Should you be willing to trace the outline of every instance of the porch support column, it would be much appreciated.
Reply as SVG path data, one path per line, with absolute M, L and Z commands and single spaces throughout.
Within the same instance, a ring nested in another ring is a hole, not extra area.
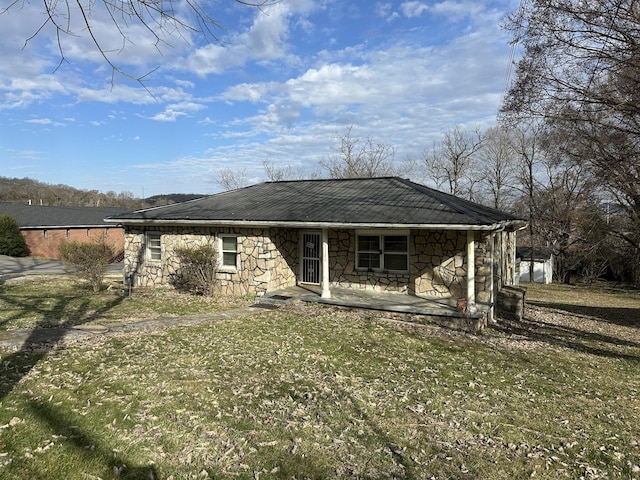
M 331 298 L 331 293 L 329 287 L 329 247 L 328 232 L 328 228 L 322 228 L 322 256 L 321 260 L 322 272 L 322 282 L 321 280 L 322 287 L 321 298 Z
M 475 309 L 475 240 L 474 242 L 475 232 L 472 230 L 468 230 L 467 233 L 467 292 L 466 297 L 468 310 Z

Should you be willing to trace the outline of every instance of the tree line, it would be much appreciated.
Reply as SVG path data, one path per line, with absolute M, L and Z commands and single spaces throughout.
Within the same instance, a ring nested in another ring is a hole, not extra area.
M 131 192 L 121 192 L 109 191 L 105 193 L 97 190 L 78 189 L 67 185 L 59 184 L 50 184 L 27 178 L 16 178 L 0 177 L 0 203 L 26 204 L 50 206 L 119 207 L 128 210 L 132 210 L 186 201 L 202 196 L 198 194 L 165 194 L 142 198 L 137 197 Z

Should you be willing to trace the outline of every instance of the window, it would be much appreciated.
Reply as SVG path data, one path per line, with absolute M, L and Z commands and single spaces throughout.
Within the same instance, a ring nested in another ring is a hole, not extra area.
M 162 258 L 161 237 L 161 233 L 146 233 L 146 256 L 147 260 L 152 261 L 159 262 Z
M 357 268 L 361 269 L 376 270 L 401 271 L 408 271 L 408 236 L 405 234 L 375 235 L 363 234 L 357 236 Z
M 46 238 L 47 238 L 48 234 L 47 230 L 45 228 L 43 231 L 43 237 Z
M 381 269 L 380 259 L 381 261 L 380 236 L 358 236 L 358 268 L 377 269 Z
M 238 246 L 237 237 L 232 235 L 222 235 L 219 240 L 220 244 L 220 267 L 224 270 L 236 270 L 238 267 Z

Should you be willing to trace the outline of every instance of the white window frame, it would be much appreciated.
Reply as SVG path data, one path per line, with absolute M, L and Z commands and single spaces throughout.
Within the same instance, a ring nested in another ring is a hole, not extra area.
M 218 237 L 218 241 L 219 263 L 218 270 L 224 272 L 237 272 L 240 268 L 240 261 L 238 235 L 234 234 L 220 234 Z M 224 249 L 224 239 L 235 239 L 235 251 L 228 249 Z M 225 264 L 224 259 L 225 253 L 229 254 L 233 252 L 235 255 L 235 264 Z
M 384 271 L 398 273 L 407 273 L 409 270 L 410 250 L 410 233 L 404 230 L 400 231 L 378 231 L 365 230 L 356 232 L 356 270 L 363 271 L 371 271 L 382 272 Z M 359 237 L 378 237 L 379 245 L 379 250 L 380 266 L 374 268 L 360 265 L 360 253 L 373 253 L 369 250 L 359 251 Z M 385 252 L 385 237 L 405 237 L 407 241 L 407 247 L 405 252 L 399 252 L 391 251 Z M 402 270 L 390 269 L 385 265 L 386 255 L 402 255 L 406 255 L 406 262 L 407 268 Z
M 156 263 L 162 263 L 162 234 L 159 232 L 155 232 L 151 231 L 149 232 L 145 232 L 145 258 L 147 262 Z M 156 239 L 158 244 L 156 245 L 154 244 Z M 159 253 L 159 258 L 153 258 L 158 255 Z

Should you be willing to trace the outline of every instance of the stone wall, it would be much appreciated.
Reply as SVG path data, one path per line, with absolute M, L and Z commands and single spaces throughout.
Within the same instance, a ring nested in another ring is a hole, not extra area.
M 507 286 L 503 286 L 498 293 L 496 304 L 497 316 L 503 319 L 521 321 L 523 320 L 525 312 L 526 298 L 526 288 L 518 286 L 511 285 Z
M 178 227 L 149 228 L 148 232 L 162 233 L 162 262 L 146 261 L 144 252 L 145 230 L 127 226 L 126 236 L 125 273 L 135 272 L 135 285 L 150 286 L 169 284 L 180 268 L 174 249 L 181 245 L 193 246 L 214 240 L 221 234 L 237 234 L 239 244 L 240 268 L 236 271 L 218 271 L 220 293 L 224 295 L 238 295 L 251 294 L 260 296 L 267 292 L 296 285 L 300 268 L 299 257 L 299 230 L 278 228 Z M 356 269 L 356 234 L 354 230 L 330 229 L 329 236 L 330 283 L 334 286 L 418 295 L 427 298 L 453 299 L 466 296 L 467 257 L 466 253 L 467 231 L 437 231 L 421 230 L 411 232 L 409 239 L 409 259 L 410 269 L 407 273 L 363 271 Z M 477 232 L 475 242 L 476 302 L 490 303 L 491 259 L 489 235 Z
M 364 271 L 356 269 L 356 232 L 352 230 L 329 230 L 330 279 L 332 284 L 346 288 L 363 289 L 410 294 L 428 298 L 455 298 L 466 295 L 467 258 L 466 253 L 467 231 L 435 231 L 423 230 L 411 232 L 409 242 L 409 257 L 410 271 L 406 273 Z M 486 303 L 490 302 L 491 256 L 489 237 L 477 233 L 475 240 L 476 297 L 478 303 Z
M 297 232 L 283 229 L 256 228 L 252 229 L 220 227 L 153 227 L 146 230 L 128 226 L 125 236 L 125 275 L 134 272 L 136 286 L 154 286 L 171 284 L 173 278 L 179 273 L 180 263 L 175 251 L 180 246 L 192 247 L 216 241 L 219 235 L 224 234 L 236 235 L 238 239 L 239 269 L 220 269 L 217 274 L 220 294 L 233 296 L 249 294 L 260 296 L 268 291 L 295 285 L 296 281 L 297 249 Z M 161 234 L 161 261 L 149 261 L 145 255 L 145 231 Z

